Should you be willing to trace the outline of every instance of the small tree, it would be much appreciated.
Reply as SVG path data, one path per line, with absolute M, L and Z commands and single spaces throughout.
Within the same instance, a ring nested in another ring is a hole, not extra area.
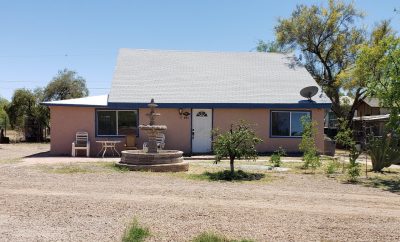
M 234 163 L 235 159 L 257 159 L 257 152 L 255 146 L 263 141 L 256 136 L 254 129 L 252 129 L 251 125 L 244 121 L 240 121 L 239 123 L 233 125 L 230 131 L 223 133 L 219 133 L 218 129 L 213 131 L 215 136 L 213 149 L 215 154 L 215 164 L 222 160 L 221 159 L 225 158 L 229 158 L 230 162 L 230 169 L 232 176 L 234 172 Z
M 349 181 L 353 182 L 357 181 L 357 179 L 360 175 L 361 168 L 360 167 L 358 163 L 356 163 L 357 158 L 358 158 L 361 153 L 361 151 L 357 150 L 355 146 L 356 145 L 352 146 L 349 155 L 349 163 L 347 173 L 349 180 Z
M 316 127 L 316 123 L 311 121 L 309 116 L 303 116 L 301 119 L 301 123 L 303 128 L 302 139 L 299 148 L 303 153 L 303 160 L 305 161 L 304 166 L 307 170 L 310 166 L 314 172 L 316 168 L 320 166 L 320 162 L 315 142 Z
M 350 148 L 349 157 L 349 163 L 347 173 L 349 180 L 353 182 L 356 181 L 360 174 L 360 169 L 361 171 L 359 164 L 355 162 L 361 153 L 361 151 L 357 150 L 356 147 L 356 143 L 353 138 L 353 134 L 351 129 L 348 127 L 347 120 L 341 119 L 339 119 L 339 131 L 336 136 L 335 138 L 336 142 L 342 145 L 347 149 Z M 344 164 L 343 167 L 344 169 Z

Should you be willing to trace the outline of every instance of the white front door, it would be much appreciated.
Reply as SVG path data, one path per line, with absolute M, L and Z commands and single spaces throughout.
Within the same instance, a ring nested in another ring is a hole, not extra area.
M 211 152 L 211 147 L 212 139 L 211 141 L 212 133 L 212 109 L 193 109 L 192 112 L 192 153 L 206 153 Z

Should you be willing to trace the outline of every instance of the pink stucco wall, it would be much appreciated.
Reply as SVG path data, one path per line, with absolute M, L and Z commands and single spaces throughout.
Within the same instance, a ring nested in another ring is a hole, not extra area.
M 270 137 L 270 109 L 214 109 L 214 129 L 218 128 L 222 130 L 229 130 L 232 123 L 244 120 L 254 125 L 256 133 L 264 142 L 258 145 L 257 148 L 259 152 L 270 152 L 274 151 L 280 147 L 284 148 L 288 152 L 298 152 L 298 146 L 301 140 L 300 138 L 276 138 Z M 324 129 L 323 125 L 324 123 L 324 109 L 311 109 L 313 122 L 314 120 L 317 124 L 317 132 L 316 141 L 319 152 L 324 152 Z M 298 109 L 303 111 L 308 109 Z M 278 109 L 282 111 L 286 109 Z M 289 109 L 293 111 L 297 109 Z
M 179 115 L 179 109 L 157 109 L 156 112 L 161 114 L 156 120 L 156 124 L 162 124 L 167 126 L 167 131 L 165 132 L 166 142 L 165 149 L 170 149 L 181 150 L 187 153 L 191 153 L 191 120 L 189 115 L 187 119 L 185 119 L 184 116 Z M 147 114 L 151 110 L 147 109 L 139 109 L 139 124 L 148 124 L 149 120 Z M 142 143 L 147 140 L 146 134 L 140 130 L 138 141 L 138 147 L 142 147 Z M 183 112 L 189 112 L 190 114 L 191 109 L 183 109 Z
M 124 138 L 102 137 L 95 137 L 95 108 L 83 107 L 74 107 L 50 106 L 51 120 L 51 153 L 61 155 L 71 155 L 71 144 L 74 140 L 77 131 L 88 131 L 91 144 L 91 156 L 95 156 L 100 149 L 100 145 L 94 141 L 104 139 L 122 141 L 117 147 L 120 151 L 124 142 Z M 299 138 L 270 138 L 270 110 L 266 109 L 214 109 L 213 116 L 213 128 L 218 128 L 222 130 L 228 130 L 231 124 L 240 120 L 246 120 L 257 125 L 255 127 L 258 136 L 259 136 L 265 141 L 257 147 L 260 152 L 268 152 L 276 150 L 280 146 L 284 148 L 289 152 L 293 152 L 298 151 Z M 178 109 L 170 108 L 172 109 L 156 109 L 161 115 L 157 120 L 157 124 L 165 124 L 168 128 L 166 132 L 166 145 L 165 149 L 176 149 L 181 150 L 187 153 L 191 153 L 191 120 L 190 116 L 186 119 L 180 115 Z M 313 121 L 318 123 L 317 127 L 318 133 L 316 138 L 318 150 L 322 153 L 324 148 L 323 143 L 323 133 L 324 109 L 311 109 Z M 148 124 L 148 118 L 146 115 L 149 111 L 148 109 L 139 109 L 139 124 Z M 137 147 L 141 148 L 144 141 L 146 141 L 146 136 L 144 132 L 140 132 L 137 141 Z M 191 112 L 191 109 L 183 109 L 183 112 Z
M 95 108 L 83 107 L 73 107 L 55 106 L 51 106 L 50 109 L 51 142 L 51 153 L 59 155 L 70 155 L 71 151 L 72 143 L 75 139 L 76 132 L 81 131 L 88 131 L 91 148 L 90 153 L 91 156 L 95 156 L 102 146 L 95 142 L 104 138 L 95 138 Z M 109 138 L 109 140 L 118 140 L 123 141 L 123 138 Z M 122 142 L 118 147 L 120 150 Z M 81 154 L 84 154 L 83 150 Z

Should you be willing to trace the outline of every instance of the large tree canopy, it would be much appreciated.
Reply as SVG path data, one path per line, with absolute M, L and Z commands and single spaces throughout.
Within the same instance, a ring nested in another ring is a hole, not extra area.
M 14 94 L 11 101 L 7 106 L 6 109 L 12 128 L 22 128 L 27 117 L 28 118 L 39 123 L 41 127 L 49 127 L 49 111 L 47 107 L 39 104 L 41 102 L 46 101 L 67 99 L 72 98 L 80 98 L 88 95 L 88 91 L 85 80 L 82 77 L 78 76 L 76 72 L 66 69 L 60 71 L 45 88 L 38 88 L 34 90 L 20 89 L 15 90 Z
M 357 59 L 355 67 L 353 71 L 353 76 L 357 78 L 365 80 L 369 96 L 378 97 L 381 102 L 381 105 L 390 109 L 391 115 L 391 120 L 390 125 L 391 131 L 396 131 L 400 133 L 399 121 L 400 107 L 400 38 L 388 27 L 389 23 L 385 21 L 378 26 L 373 33 L 370 43 L 363 45 L 360 49 L 360 53 Z
M 88 96 L 89 92 L 86 86 L 86 82 L 84 78 L 80 76 L 74 71 L 69 70 L 65 69 L 58 72 L 58 73 L 46 87 L 44 91 L 43 101 L 62 100 L 66 99 L 79 98 Z
M 363 17 L 363 14 L 355 9 L 353 5 L 330 0 L 327 8 L 315 5 L 310 6 L 300 5 L 295 9 L 290 17 L 286 19 L 278 19 L 278 25 L 275 27 L 277 42 L 281 45 L 287 48 L 292 48 L 301 52 L 303 57 L 302 60 L 305 66 L 319 85 L 323 87 L 326 93 L 332 102 L 332 109 L 338 117 L 345 117 L 351 121 L 355 109 L 364 95 L 365 89 L 364 87 L 357 85 L 350 89 L 354 95 L 354 102 L 349 113 L 344 113 L 340 105 L 340 95 L 344 88 L 338 77 L 345 70 L 353 65 L 356 58 L 358 45 L 363 43 L 365 39 L 365 31 L 355 25 L 355 20 Z

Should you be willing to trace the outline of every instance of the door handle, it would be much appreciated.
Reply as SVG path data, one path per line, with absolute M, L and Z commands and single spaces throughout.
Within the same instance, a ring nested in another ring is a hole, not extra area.
M 194 130 L 193 128 L 191 133 L 192 139 L 194 139 L 194 133 L 195 135 Z

